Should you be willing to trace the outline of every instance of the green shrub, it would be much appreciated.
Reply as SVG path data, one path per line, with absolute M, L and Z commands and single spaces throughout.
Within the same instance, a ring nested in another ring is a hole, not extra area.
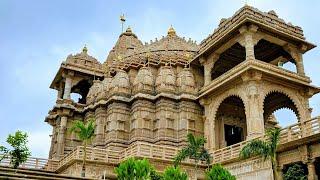
M 284 174 L 283 179 L 286 180 L 306 180 L 307 178 L 306 174 L 304 170 L 300 164 L 296 163 L 292 165 L 291 165 Z
M 155 171 L 153 167 L 152 167 L 147 159 L 137 160 L 134 158 L 130 158 L 125 161 L 121 163 L 120 164 L 119 166 L 115 168 L 115 172 L 117 175 L 117 179 L 120 180 L 129 180 L 127 179 L 134 180 L 158 180 L 160 177 Z
M 177 166 L 169 166 L 171 167 L 167 167 L 164 172 L 163 176 L 163 180 L 186 180 L 188 179 L 188 175 Z
M 235 176 L 231 175 L 231 173 L 220 165 L 221 164 L 217 164 L 213 165 L 211 169 L 206 173 L 206 179 L 209 180 L 236 180 Z

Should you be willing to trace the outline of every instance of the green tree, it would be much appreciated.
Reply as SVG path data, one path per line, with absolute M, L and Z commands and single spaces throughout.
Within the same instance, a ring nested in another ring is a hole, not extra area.
M 163 176 L 163 180 L 187 180 L 188 178 L 188 176 L 186 172 L 182 171 L 179 167 L 180 166 L 169 166 L 171 167 L 167 167 L 164 172 Z
M 206 179 L 209 180 L 236 180 L 235 176 L 231 175 L 231 173 L 220 165 L 220 164 L 217 164 L 213 165 L 211 169 L 206 173 Z
M 205 149 L 204 144 L 206 143 L 206 139 L 203 137 L 196 137 L 191 133 L 190 132 L 187 136 L 187 140 L 188 142 L 187 146 L 180 150 L 174 160 L 174 166 L 178 166 L 181 162 L 187 158 L 193 159 L 195 161 L 195 165 L 196 173 L 198 168 L 199 162 L 204 161 L 208 164 L 208 168 L 211 162 L 211 157 L 207 150 Z
M 251 141 L 241 149 L 240 156 L 242 158 L 247 158 L 258 155 L 263 157 L 264 159 L 265 160 L 270 158 L 271 160 L 273 173 L 275 178 L 278 179 L 279 175 L 276 169 L 277 167 L 277 156 L 276 152 L 279 145 L 280 137 L 280 129 L 278 128 L 271 128 L 266 131 L 266 135 L 267 139 L 265 140 L 255 139 Z
M 81 140 L 83 143 L 83 149 L 84 153 L 83 157 L 82 170 L 81 176 L 84 177 L 85 177 L 85 167 L 87 152 L 87 150 L 88 142 L 89 144 L 94 136 L 94 131 L 95 129 L 94 120 L 92 119 L 85 124 L 81 121 L 78 121 L 78 120 L 74 122 L 70 130 L 70 132 L 75 132 L 79 140 Z
M 127 179 L 134 180 L 153 180 L 154 177 L 154 180 L 155 180 L 158 178 L 160 178 L 158 174 L 155 171 L 153 167 L 152 167 L 147 159 L 137 160 L 134 158 L 130 158 L 120 163 L 118 167 L 115 168 L 115 172 L 117 175 L 117 179 L 120 180 L 129 180 Z
M 1 161 L 5 158 L 10 157 L 10 163 L 15 169 L 19 167 L 20 164 L 26 162 L 31 153 L 28 148 L 27 145 L 28 139 L 27 141 L 28 136 L 27 134 L 22 132 L 23 131 L 18 131 L 13 134 L 9 134 L 6 141 L 12 148 L 10 149 L 3 146 L 0 146 L 0 152 L 4 153 L 4 154 L 0 156 L 0 161 Z
M 305 172 L 301 165 L 297 163 L 295 163 L 291 165 L 284 174 L 283 177 L 284 180 L 307 180 L 307 177 Z

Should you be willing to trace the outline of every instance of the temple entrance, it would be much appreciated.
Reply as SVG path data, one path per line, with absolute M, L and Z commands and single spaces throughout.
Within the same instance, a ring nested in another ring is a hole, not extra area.
M 225 131 L 225 137 L 226 145 L 229 146 L 240 142 L 244 140 L 243 133 L 243 128 L 235 126 L 236 125 L 226 125 L 225 123 L 224 127 Z
M 247 133 L 245 110 L 245 108 L 243 102 L 239 97 L 235 96 L 231 96 L 227 98 L 220 104 L 220 105 L 218 109 L 215 123 L 216 123 L 215 129 L 216 137 L 216 146 L 217 148 L 221 148 L 235 144 L 245 140 Z

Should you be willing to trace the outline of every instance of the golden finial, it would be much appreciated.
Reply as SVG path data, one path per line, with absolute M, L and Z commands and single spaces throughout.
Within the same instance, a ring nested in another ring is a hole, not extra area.
M 126 32 L 131 33 L 132 33 L 132 30 L 129 25 L 128 28 L 127 27 Z
M 176 35 L 176 32 L 172 26 L 172 24 L 168 30 L 168 36 L 172 36 Z
M 123 32 L 123 27 L 126 20 L 124 14 L 122 14 L 121 16 L 120 14 L 120 19 L 122 26 L 122 34 Z
M 87 53 L 88 50 L 86 44 L 85 45 L 82 50 L 83 53 Z

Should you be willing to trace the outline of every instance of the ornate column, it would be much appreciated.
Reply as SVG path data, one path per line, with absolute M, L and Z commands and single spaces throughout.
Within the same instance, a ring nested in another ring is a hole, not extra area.
M 305 50 L 306 47 L 304 46 L 303 45 L 301 49 L 299 49 L 296 47 L 290 44 L 287 44 L 287 45 L 283 47 L 285 51 L 287 51 L 295 61 L 297 70 L 297 72 L 300 76 L 301 75 L 305 76 L 304 66 L 303 62 L 302 51 Z
M 59 129 L 57 139 L 57 157 L 59 160 L 62 156 L 63 158 L 64 152 L 65 138 L 65 134 L 67 127 L 66 129 L 67 121 L 67 116 L 62 116 L 60 119 Z
M 95 111 L 96 130 L 95 133 L 95 145 L 102 145 L 102 144 L 104 141 L 104 131 L 105 119 L 107 115 L 106 113 L 106 109 L 103 107 L 98 107 Z
M 206 58 L 202 57 L 200 57 L 200 62 L 204 67 L 204 86 L 205 86 L 209 85 L 212 79 L 211 78 L 211 72 L 215 62 L 219 59 L 219 54 L 213 53 L 211 55 Z
M 202 99 L 201 98 L 200 103 L 204 108 L 204 114 L 203 118 L 204 124 L 204 136 L 207 140 L 207 142 L 205 145 L 206 148 L 210 151 L 214 149 L 215 149 L 215 134 L 214 129 L 215 123 L 211 116 L 209 104 L 208 100 L 204 99 Z
M 313 160 L 309 160 L 307 163 L 308 173 L 308 180 L 318 180 L 318 177 L 317 176 L 314 161 L 315 163 L 315 159 L 311 159 Z
M 65 78 L 65 83 L 64 90 L 63 99 L 68 99 L 72 98 L 70 97 L 72 85 L 72 78 L 74 74 L 73 72 L 68 72 L 70 73 L 64 74 L 63 75 Z
M 246 110 L 247 132 L 247 139 L 251 139 L 255 138 L 264 134 L 264 127 L 263 108 L 260 102 L 262 100 L 259 95 L 260 94 L 259 85 L 259 81 L 261 80 L 262 74 L 258 72 L 248 72 L 243 75 L 242 76 L 242 80 L 247 83 L 246 92 L 247 97 L 246 102 Z
M 254 25 L 250 25 L 249 27 L 247 26 L 242 26 L 239 30 L 240 34 L 243 35 L 239 38 L 238 42 L 244 47 L 245 47 L 246 53 L 246 60 L 254 60 L 255 58 L 254 51 L 254 47 L 260 39 L 255 36 L 255 34 L 257 31 L 258 27 Z

